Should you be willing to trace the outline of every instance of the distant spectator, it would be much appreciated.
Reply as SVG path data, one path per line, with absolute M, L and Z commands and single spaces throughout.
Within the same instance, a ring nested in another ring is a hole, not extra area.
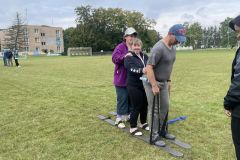
M 3 58 L 4 66 L 7 66 L 7 61 L 6 50 L 4 48 L 2 51 Z
M 13 55 L 11 50 L 8 50 L 7 53 L 7 65 L 10 66 L 8 67 L 13 66 L 12 59 Z
M 17 67 L 21 67 L 19 64 L 18 60 L 19 58 L 18 50 L 13 50 L 13 55 L 16 66 Z

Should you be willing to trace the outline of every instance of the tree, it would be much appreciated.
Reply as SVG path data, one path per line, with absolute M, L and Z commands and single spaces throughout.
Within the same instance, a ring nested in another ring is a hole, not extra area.
M 203 35 L 203 37 L 202 37 L 205 41 L 203 42 L 205 42 L 204 46 L 206 47 L 204 48 L 211 48 L 216 47 L 216 43 L 217 31 L 215 27 L 211 26 L 207 28 L 204 28 Z
M 139 37 L 143 40 L 144 48 L 149 49 L 158 39 L 158 33 L 152 28 L 156 23 L 155 21 L 150 19 L 144 18 L 144 16 L 141 12 L 131 11 L 124 10 L 120 8 L 91 8 L 91 6 L 82 6 L 75 9 L 77 16 L 76 22 L 77 24 L 76 28 L 66 29 L 64 32 L 64 36 L 65 49 L 73 45 L 76 47 L 87 47 L 92 46 L 93 51 L 108 50 L 113 50 L 116 45 L 123 39 L 123 33 L 127 27 L 133 27 L 137 30 Z
M 233 19 L 228 17 L 224 20 L 224 21 L 220 23 L 219 31 L 220 31 L 221 42 L 220 43 L 222 47 L 225 47 L 236 46 L 237 42 L 237 39 L 235 35 L 234 31 L 233 31 L 230 29 L 228 23 L 229 25 L 229 22 Z
M 16 15 L 16 19 L 14 21 L 12 26 L 8 28 L 6 35 L 4 41 L 5 39 L 5 47 L 11 49 L 18 49 L 19 51 L 23 51 L 25 49 L 26 45 L 26 39 L 24 37 L 25 28 L 24 30 L 24 24 L 21 18 L 21 16 L 17 11 Z
M 153 47 L 156 42 L 160 40 L 160 36 L 158 32 L 155 30 L 147 30 L 145 34 L 146 34 L 146 35 L 142 37 L 147 37 L 143 39 L 143 48 L 146 49 L 147 52 L 149 52 L 152 47 Z
M 187 23 L 183 24 L 187 27 L 187 35 L 186 33 L 187 39 L 186 46 L 192 46 L 194 50 L 195 49 L 200 48 L 201 46 L 202 33 L 203 33 L 201 26 L 198 22 L 196 22 L 190 25 L 186 24 Z
M 70 47 L 78 46 L 77 43 L 77 36 L 75 28 L 71 27 L 63 31 L 64 39 L 64 52 L 67 53 L 67 49 Z

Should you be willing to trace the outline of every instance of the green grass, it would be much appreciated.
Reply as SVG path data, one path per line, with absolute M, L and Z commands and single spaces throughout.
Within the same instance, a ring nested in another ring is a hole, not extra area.
M 46 160 L 63 159 L 75 160 L 110 159 L 118 160 L 127 159 L 146 160 L 150 159 L 167 160 L 176 159 L 168 154 L 143 142 L 131 137 L 130 135 L 119 130 L 97 119 L 95 115 L 102 114 L 107 115 L 108 111 L 115 110 L 115 90 L 112 84 L 113 66 L 111 60 L 111 56 L 101 56 L 97 57 L 30 57 L 29 59 L 20 61 L 22 68 L 8 67 L 4 67 L 1 59 L 0 64 L 0 160 L 10 160 L 15 159 L 19 160 L 38 159 Z M 177 58 L 172 76 L 172 91 L 171 98 L 170 119 L 176 117 L 184 115 L 188 116 L 187 120 L 170 125 L 170 131 L 179 138 L 191 144 L 193 149 L 185 150 L 171 144 L 171 146 L 184 153 L 184 160 L 229 160 L 235 158 L 234 149 L 232 143 L 230 128 L 230 119 L 225 116 L 223 112 L 223 99 L 228 89 L 230 78 L 230 68 L 235 50 L 210 50 L 208 51 L 182 51 L 177 53 Z

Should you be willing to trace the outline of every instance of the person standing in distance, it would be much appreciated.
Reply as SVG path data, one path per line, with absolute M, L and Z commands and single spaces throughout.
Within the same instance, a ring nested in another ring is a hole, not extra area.
M 224 98 L 224 102 L 225 114 L 230 117 L 231 117 L 231 126 L 233 143 L 234 143 L 237 160 L 240 160 L 240 46 L 236 52 L 235 57 L 232 63 L 231 86 L 230 84 L 230 86 L 226 96 Z M 239 42 L 240 40 L 240 15 L 239 15 L 229 23 L 229 27 L 236 32 L 237 38 Z
M 151 51 L 151 56 L 150 54 L 146 68 L 147 77 L 149 82 L 143 80 L 143 83 L 146 93 L 148 101 L 148 122 L 150 125 L 150 130 L 152 130 L 152 139 L 154 144 L 161 146 L 165 146 L 165 142 L 161 140 L 160 136 L 169 139 L 175 139 L 175 136 L 167 132 L 167 126 L 161 131 L 162 135 L 159 135 L 158 129 L 161 128 L 169 110 L 169 98 L 171 82 L 171 75 L 176 56 L 176 50 L 175 45 L 180 43 L 184 43 L 186 40 L 186 35 L 185 37 L 186 31 L 182 24 L 177 24 L 172 26 L 169 30 L 168 34 L 154 45 Z M 153 99 L 156 94 L 160 94 L 159 95 L 160 110 L 158 112 L 157 105 L 157 100 L 155 100 L 155 106 L 154 113 L 152 116 L 153 103 Z M 153 123 L 151 127 L 152 119 L 153 117 Z M 159 117 L 160 119 L 160 125 L 159 122 Z
M 128 119 L 130 112 L 130 101 L 128 97 L 128 94 L 126 86 L 127 86 L 127 71 L 125 67 L 124 66 L 124 59 L 126 55 L 127 54 L 132 42 L 132 39 L 136 37 L 137 33 L 135 29 L 131 27 L 130 27 L 126 29 L 126 30 L 123 37 L 123 42 L 117 45 L 114 50 L 112 54 L 112 62 L 113 62 L 115 66 L 114 73 L 114 78 L 113 82 L 115 86 L 116 90 L 117 100 L 117 114 L 115 124 L 116 125 L 120 128 L 125 128 L 125 126 L 124 122 Z
M 18 60 L 19 58 L 19 54 L 17 49 L 15 50 L 14 48 L 13 53 L 13 55 L 16 66 L 17 67 L 21 67 L 19 64 Z

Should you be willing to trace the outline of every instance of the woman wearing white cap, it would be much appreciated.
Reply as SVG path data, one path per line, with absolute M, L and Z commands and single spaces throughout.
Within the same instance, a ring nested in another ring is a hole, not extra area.
M 115 65 L 114 74 L 114 78 L 113 82 L 115 86 L 116 90 L 117 98 L 117 115 L 115 123 L 119 128 L 125 128 L 124 120 L 125 121 L 126 121 L 130 113 L 130 103 L 128 98 L 128 94 L 126 86 L 127 86 L 127 71 L 124 67 L 124 59 L 129 49 L 133 38 L 137 36 L 137 31 L 133 28 L 131 27 L 126 29 L 125 34 L 124 32 L 123 42 L 117 45 L 114 50 L 112 54 L 112 61 Z

